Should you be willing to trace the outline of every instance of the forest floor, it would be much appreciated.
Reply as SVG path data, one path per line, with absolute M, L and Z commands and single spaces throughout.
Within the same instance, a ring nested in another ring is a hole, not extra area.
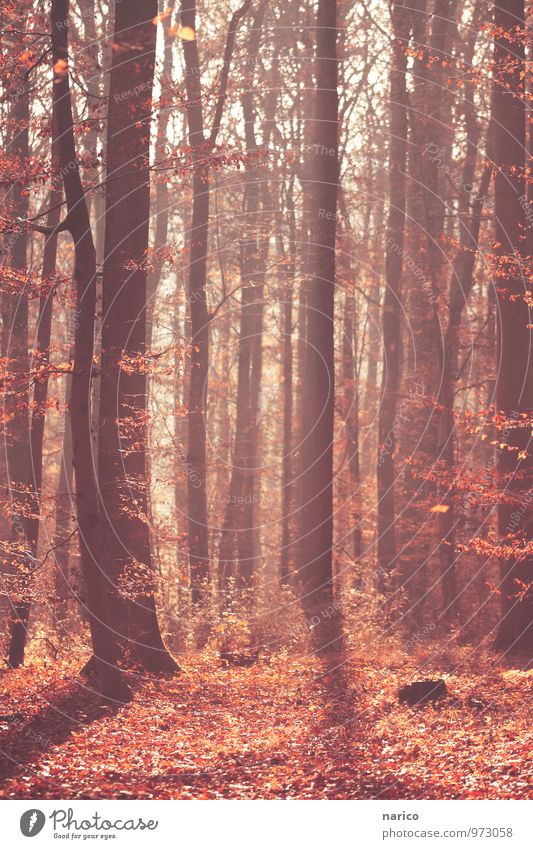
M 439 670 L 419 669 L 409 660 L 385 667 L 360 659 L 349 660 L 327 675 L 321 661 L 281 653 L 247 668 L 225 668 L 212 656 L 185 658 L 183 674 L 176 678 L 145 678 L 136 682 L 134 702 L 116 709 L 106 706 L 80 682 L 73 665 L 42 664 L 1 673 L 0 722 L 0 797 L 9 799 L 202 798 L 379 798 L 383 799 L 526 798 L 532 791 L 529 783 L 533 737 L 531 710 L 533 672 L 486 661 L 475 670 L 458 669 L 446 679 L 450 697 L 434 706 L 412 708 L 398 704 L 397 687 Z

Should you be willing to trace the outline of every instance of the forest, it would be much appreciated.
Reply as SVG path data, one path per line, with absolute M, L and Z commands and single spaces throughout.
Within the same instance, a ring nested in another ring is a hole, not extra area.
M 0 0 L 0 799 L 524 799 L 531 796 L 533 609 L 533 4 L 518 0 L 124 0 Z

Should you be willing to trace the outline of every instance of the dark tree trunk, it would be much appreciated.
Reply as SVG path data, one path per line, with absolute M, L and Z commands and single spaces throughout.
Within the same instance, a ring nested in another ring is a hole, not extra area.
M 347 280 L 345 296 L 342 339 L 342 362 L 341 366 L 342 386 L 342 413 L 346 436 L 346 455 L 345 460 L 349 474 L 349 481 L 346 494 L 346 502 L 349 510 L 348 521 L 350 529 L 349 538 L 350 556 L 356 561 L 360 558 L 362 545 L 361 516 L 358 508 L 360 480 L 359 437 L 359 395 L 357 383 L 356 364 L 357 347 L 356 340 L 356 303 L 353 289 Z
M 293 379 L 294 374 L 293 359 L 293 306 L 296 266 L 296 227 L 294 203 L 294 175 L 291 175 L 287 200 L 287 214 L 289 222 L 289 239 L 288 254 L 285 259 L 284 284 L 281 290 L 281 311 L 283 395 L 283 442 L 282 465 L 282 515 L 280 565 L 281 583 L 286 584 L 289 580 L 293 567 L 292 554 L 292 511 L 294 506 L 293 461 L 293 416 L 294 402 Z
M 253 520 L 255 443 L 257 426 L 257 389 L 260 384 L 255 376 L 259 370 L 257 359 L 257 334 L 260 330 L 262 289 L 262 283 L 258 283 L 257 277 L 262 278 L 262 270 L 257 268 L 259 246 L 251 238 L 241 246 L 241 278 L 246 282 L 242 289 L 239 340 L 237 395 L 237 410 L 231 480 L 219 551 L 219 567 L 223 585 L 231 577 L 235 577 L 238 586 L 245 587 L 250 585 L 253 573 Z M 246 200 L 245 204 L 246 214 L 253 217 L 259 212 L 257 207 L 254 211 L 249 182 L 245 194 Z M 253 226 L 255 222 L 248 219 L 246 227 Z M 253 184 L 253 192 L 258 191 L 258 186 Z M 256 183 L 257 177 L 253 176 L 252 181 Z M 239 568 L 234 568 L 236 562 Z
M 201 601 L 209 580 L 209 548 L 206 482 L 206 409 L 209 351 L 209 317 L 207 305 L 206 286 L 210 197 L 209 168 L 209 152 L 204 134 L 201 76 L 197 42 L 183 40 L 186 72 L 188 133 L 194 162 L 192 216 L 189 245 L 190 250 L 188 290 L 191 331 L 191 348 L 189 368 L 188 425 L 188 445 L 186 467 L 188 506 L 188 547 L 192 602 L 197 604 Z M 196 32 L 196 0 L 182 0 L 181 15 L 181 27 L 188 27 Z
M 442 598 L 442 615 L 445 621 L 452 624 L 459 612 L 459 603 L 456 570 L 455 532 L 457 519 L 455 509 L 455 431 L 454 404 L 458 365 L 460 339 L 461 317 L 471 292 L 474 280 L 474 272 L 482 214 L 490 184 L 492 168 L 488 165 L 484 168 L 476 197 L 470 202 L 470 194 L 462 190 L 459 205 L 459 247 L 453 263 L 448 300 L 448 321 L 444 338 L 442 371 L 438 395 L 439 411 L 439 433 L 438 456 L 442 471 L 452 479 L 439 485 L 439 504 L 446 510 L 439 514 L 439 550 Z M 480 132 L 476 117 L 473 84 L 467 78 L 464 105 L 466 144 L 466 154 L 461 176 L 461 187 L 473 186 L 476 173 L 477 154 Z M 477 33 L 473 31 L 465 61 L 466 66 L 471 66 Z M 487 147 L 491 153 L 490 126 Z
M 362 545 L 361 516 L 359 507 L 360 491 L 359 418 L 358 334 L 357 305 L 355 291 L 360 269 L 359 263 L 352 264 L 356 249 L 344 191 L 339 190 L 339 215 L 342 225 L 337 274 L 343 290 L 342 326 L 339 371 L 340 380 L 337 386 L 336 408 L 343 422 L 345 444 L 340 467 L 337 473 L 338 495 L 342 505 L 340 528 L 336 538 L 352 562 L 359 560 Z M 367 242 L 371 205 L 367 203 L 362 228 L 362 243 Z
M 57 234 L 53 232 L 46 238 L 43 255 L 42 280 L 46 291 L 40 298 L 38 318 L 36 351 L 32 366 L 33 370 L 36 374 L 30 429 L 29 463 L 30 469 L 29 495 L 31 512 L 25 521 L 28 550 L 34 565 L 36 561 L 40 520 L 40 507 L 43 467 L 43 445 L 48 389 L 48 372 L 53 301 L 53 289 L 50 282 L 55 272 L 57 245 Z M 9 653 L 10 665 L 16 666 L 23 662 L 30 611 L 30 604 L 28 600 L 17 608 L 17 621 L 11 629 Z M 47 226 L 53 231 L 59 222 L 62 192 L 56 188 L 51 191 L 49 197 L 49 212 L 47 218 Z M 32 581 L 28 580 L 26 590 L 30 590 Z M 37 371 L 41 371 L 41 375 L 37 376 Z
M 108 112 L 105 235 L 102 296 L 103 310 L 98 462 L 102 504 L 105 517 L 102 528 L 103 554 L 109 594 L 115 609 L 116 623 L 125 661 L 139 662 L 150 671 L 173 672 L 179 668 L 164 646 L 158 623 L 154 594 L 154 572 L 151 555 L 148 516 L 148 482 L 146 470 L 147 406 L 147 382 L 144 360 L 146 353 L 146 279 L 145 256 L 148 246 L 150 198 L 149 185 L 149 154 L 153 79 L 155 59 L 157 0 L 140 0 L 134 3 L 116 5 Z M 121 593 L 122 580 L 128 589 Z
M 428 562 L 434 549 L 433 524 L 428 521 L 428 504 L 436 498 L 436 486 L 427 478 L 436 460 L 439 418 L 433 405 L 426 402 L 437 394 L 443 357 L 439 304 L 443 280 L 444 254 L 442 247 L 446 207 L 446 180 L 441 166 L 450 161 L 452 153 L 450 99 L 443 62 L 451 52 L 450 35 L 453 31 L 457 0 L 421 0 L 412 7 L 412 42 L 420 52 L 413 60 L 413 90 L 410 96 L 410 124 L 408 216 L 412 223 L 408 231 L 404 269 L 407 312 L 409 316 L 409 356 L 406 360 L 409 391 L 408 415 L 401 427 L 400 439 L 402 451 L 407 460 L 405 467 L 403 516 L 401 528 L 401 579 L 411 622 L 417 623 L 425 615 L 424 609 L 429 598 Z
M 394 2 L 391 11 L 394 35 L 393 56 L 390 78 L 390 105 L 389 206 L 386 247 L 386 284 L 382 318 L 383 352 L 384 362 L 378 424 L 377 491 L 377 533 L 378 585 L 382 593 L 389 589 L 389 576 L 396 566 L 397 549 L 396 544 L 395 470 L 394 455 L 399 423 L 398 401 L 401 361 L 401 288 L 404 242 L 406 194 L 407 134 L 406 50 L 410 32 L 410 11 L 403 2 Z
M 17 552 L 11 555 L 10 569 L 14 579 L 11 606 L 8 662 L 10 666 L 17 667 L 23 663 L 30 606 L 29 595 L 31 589 L 33 564 L 28 537 L 28 512 L 33 506 L 33 501 L 29 493 L 31 486 L 30 463 L 29 379 L 28 326 L 28 300 L 24 290 L 20 295 L 6 296 L 10 303 L 6 317 L 9 333 L 9 346 L 5 352 L 10 362 L 10 367 L 17 378 L 16 382 L 6 401 L 6 467 L 11 507 L 11 530 L 10 539 Z M 21 76 L 19 83 L 21 94 L 16 97 L 10 112 L 10 119 L 13 124 L 13 137 L 9 145 L 9 154 L 24 166 L 29 156 L 29 82 Z M 27 257 L 28 235 L 26 229 L 22 229 L 13 235 L 9 251 L 9 262 L 14 269 L 23 273 L 27 271 Z M 29 198 L 21 182 L 16 181 L 13 187 L 11 201 L 14 215 L 23 220 L 28 216 Z
M 248 60 L 249 74 L 241 100 L 243 111 L 247 158 L 243 207 L 243 224 L 244 236 L 240 249 L 240 276 L 242 280 L 237 385 L 237 408 L 232 470 L 229 495 L 219 549 L 219 568 L 223 585 L 232 575 L 238 588 L 251 587 L 255 568 L 254 525 L 256 486 L 257 443 L 262 364 L 263 293 L 266 259 L 265 244 L 261 234 L 266 222 L 261 222 L 261 173 L 254 159 L 258 153 L 255 129 L 255 113 L 253 101 L 253 64 L 260 48 L 265 3 L 262 3 L 252 21 Z
M 213 124 L 208 139 L 204 133 L 203 98 L 197 40 L 182 40 L 186 70 L 188 132 L 194 166 L 192 219 L 190 235 L 189 283 L 188 290 L 191 330 L 191 351 L 189 367 L 188 428 L 188 449 L 186 467 L 188 502 L 188 539 L 191 591 L 193 603 L 200 603 L 209 580 L 209 541 L 207 512 L 206 408 L 209 355 L 209 326 L 210 318 L 207 305 L 206 284 L 210 202 L 209 159 L 217 138 L 224 106 L 227 84 L 237 27 L 249 7 L 248 1 L 233 15 L 229 27 L 224 56 L 224 62 Z M 196 32 L 196 0 L 181 0 L 181 26 Z
M 439 506 L 446 508 L 439 516 L 439 547 L 442 595 L 442 615 L 450 624 L 457 618 L 459 598 L 455 565 L 456 560 L 455 541 L 456 517 L 454 499 L 456 492 L 454 484 L 455 468 L 455 430 L 454 403 L 458 366 L 461 316 L 472 288 L 482 211 L 490 183 L 491 167 L 486 167 L 481 180 L 478 195 L 474 201 L 469 221 L 463 222 L 461 226 L 460 245 L 453 264 L 448 309 L 448 323 L 444 340 L 444 358 L 438 397 L 440 410 L 438 455 L 442 468 L 451 478 L 440 485 Z M 473 165 L 472 173 L 467 185 L 473 180 Z
M 319 0 L 316 27 L 316 102 L 315 106 L 310 218 L 312 237 L 309 253 L 310 276 L 306 307 L 307 316 L 301 458 L 301 513 L 302 559 L 298 567 L 302 583 L 303 601 L 307 614 L 318 619 L 314 633 L 316 649 L 337 648 L 338 622 L 335 616 L 326 619 L 322 612 L 333 604 L 332 544 L 333 540 L 333 441 L 335 385 L 334 376 L 334 317 L 335 251 L 338 181 L 338 118 L 337 7 L 336 0 Z
M 56 493 L 54 544 L 54 579 L 56 599 L 56 606 L 55 619 L 60 629 L 67 617 L 69 600 L 74 594 L 73 590 L 74 578 L 71 572 L 70 559 L 70 535 L 72 503 L 73 464 L 72 441 L 72 433 L 69 415 L 65 416 L 59 478 Z M 65 400 L 68 409 L 71 396 L 72 376 L 66 375 Z
M 522 38 L 509 38 L 507 34 L 524 25 L 524 0 L 509 0 L 494 5 L 494 20 L 496 31 L 494 58 L 494 157 L 497 170 L 495 185 L 495 238 L 499 254 L 507 258 L 505 279 L 498 280 L 497 289 L 500 320 L 498 344 L 497 407 L 511 423 L 506 426 L 504 441 L 519 451 L 500 450 L 498 466 L 506 492 L 499 502 L 498 513 L 499 532 L 502 537 L 514 536 L 517 553 L 513 559 L 502 563 L 500 588 L 502 601 L 501 618 L 497 641 L 501 649 L 531 651 L 533 644 L 533 556 L 519 556 L 520 541 L 529 542 L 533 539 L 533 512 L 531 504 L 532 470 L 530 425 L 519 427 L 522 416 L 530 417 L 533 409 L 533 358 L 531 354 L 531 311 L 526 302 L 527 279 L 522 277 L 520 258 L 525 250 L 524 177 L 526 132 L 525 124 L 524 82 L 525 66 Z
M 69 79 L 68 30 L 68 0 L 53 0 L 51 14 L 53 62 L 54 69 L 53 96 L 57 125 L 59 158 L 68 212 L 66 220 L 61 227 L 70 231 L 74 242 L 77 301 L 74 366 L 70 404 L 70 414 L 73 437 L 73 455 L 76 483 L 76 500 L 81 560 L 87 593 L 87 611 L 91 632 L 94 663 L 103 695 L 118 701 L 127 701 L 132 695 L 117 664 L 118 648 L 111 623 L 101 557 L 101 528 L 98 499 L 98 489 L 93 466 L 91 435 L 91 377 L 93 369 L 94 334 L 96 299 L 96 258 L 88 212 L 76 158 Z
M 311 90 L 314 83 L 313 70 L 312 26 L 301 29 L 298 37 L 305 45 L 302 73 L 302 86 L 300 90 L 300 113 L 298 117 L 298 139 L 304 148 L 301 178 L 301 210 L 299 240 L 299 277 L 296 325 L 297 329 L 295 351 L 296 379 L 295 383 L 294 404 L 296 415 L 295 427 L 294 480 L 295 513 L 295 539 L 292 546 L 294 561 L 298 566 L 304 562 L 305 555 L 302 529 L 304 496 L 302 475 L 303 463 L 302 451 L 305 432 L 305 411 L 304 407 L 305 389 L 305 368 L 308 318 L 307 309 L 309 279 L 311 271 L 310 264 L 312 199 L 311 194 L 312 183 L 311 179 L 313 163 L 311 153 L 313 149 L 313 121 L 309 120 L 310 102 L 307 92 Z

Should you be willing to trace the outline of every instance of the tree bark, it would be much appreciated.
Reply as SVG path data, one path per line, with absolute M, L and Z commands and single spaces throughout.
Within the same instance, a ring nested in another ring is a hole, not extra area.
M 262 364 L 263 291 L 268 245 L 261 232 L 265 225 L 261 220 L 261 175 L 255 158 L 259 150 L 256 138 L 253 84 L 254 63 L 260 48 L 265 6 L 263 1 L 252 21 L 252 31 L 249 42 L 248 63 L 249 73 L 241 99 L 243 114 L 247 161 L 243 204 L 244 236 L 240 248 L 240 277 L 242 281 L 237 384 L 237 409 L 231 481 L 225 518 L 219 549 L 219 568 L 224 586 L 230 576 L 235 577 L 237 588 L 251 587 L 255 568 L 254 539 L 255 535 L 254 520 L 256 492 L 257 443 Z
M 13 580 L 10 604 L 8 664 L 13 668 L 23 664 L 30 605 L 29 597 L 33 571 L 33 564 L 28 537 L 28 515 L 33 505 L 31 497 L 29 393 L 28 312 L 28 298 L 24 290 L 18 295 L 4 296 L 9 305 L 4 319 L 9 329 L 7 339 L 8 345 L 4 352 L 10 362 L 10 370 L 18 378 L 10 389 L 5 402 L 6 428 L 6 467 L 11 513 L 10 542 L 14 549 L 10 556 L 9 570 Z M 10 109 L 11 133 L 8 149 L 10 156 L 24 168 L 29 158 L 29 121 L 30 117 L 29 82 L 22 74 L 16 81 L 19 90 Z M 12 235 L 8 256 L 11 267 L 23 273 L 27 271 L 28 232 L 23 228 Z M 22 181 L 15 181 L 10 198 L 14 215 L 21 219 L 28 218 L 29 198 Z
M 302 559 L 299 568 L 303 593 L 303 602 L 307 615 L 319 619 L 313 633 L 315 649 L 339 648 L 338 616 L 325 617 L 322 612 L 333 604 L 332 544 L 333 540 L 333 440 L 335 383 L 334 376 L 334 323 L 335 245 L 337 210 L 338 176 L 337 10 L 336 0 L 319 0 L 316 24 L 316 91 L 313 152 L 311 173 L 311 206 L 310 215 L 312 238 L 309 260 L 311 275 L 308 287 L 306 309 L 307 314 L 301 458 L 301 478 L 302 498 L 301 513 Z
M 190 236 L 190 259 L 188 288 L 191 330 L 191 349 L 189 369 L 188 426 L 188 448 L 186 468 L 188 504 L 188 542 L 192 603 L 200 603 L 209 580 L 209 547 L 206 486 L 206 407 L 209 349 L 209 320 L 206 291 L 210 191 L 209 176 L 209 151 L 206 147 L 202 101 L 202 91 L 197 43 L 196 39 L 183 41 L 186 70 L 188 133 L 194 162 L 192 216 Z M 182 0 L 181 25 L 196 31 L 196 0 Z
M 59 478 L 56 493 L 54 544 L 54 579 L 56 599 L 56 610 L 55 617 L 60 630 L 68 615 L 69 596 L 73 595 L 73 577 L 70 566 L 70 536 L 73 472 L 72 428 L 67 414 L 64 421 L 64 427 Z M 72 375 L 66 375 L 65 402 L 68 410 L 71 397 Z M 70 357 L 72 361 L 74 351 Z
M 109 93 L 104 259 L 102 285 L 102 341 L 98 459 L 99 477 L 104 515 L 102 530 L 104 563 L 110 597 L 114 607 L 124 662 L 138 663 L 152 672 L 176 672 L 179 668 L 163 643 L 157 618 L 148 516 L 148 482 L 146 470 L 147 409 L 146 344 L 146 276 L 145 257 L 148 246 L 150 198 L 149 183 L 149 155 L 152 97 L 155 59 L 157 0 L 139 0 L 116 5 Z
M 430 590 L 428 565 L 434 548 L 432 536 L 433 523 L 428 520 L 428 504 L 435 501 L 437 487 L 428 479 L 437 457 L 439 419 L 432 401 L 438 390 L 443 358 L 443 337 L 439 313 L 439 298 L 442 292 L 444 257 L 442 246 L 446 208 L 446 193 L 442 165 L 450 161 L 452 152 L 450 100 L 443 63 L 452 50 L 451 39 L 458 0 L 420 0 L 412 9 L 412 39 L 419 51 L 413 61 L 413 86 L 408 114 L 410 121 L 408 216 L 412 226 L 407 230 L 405 273 L 406 306 L 409 317 L 409 336 L 412 341 L 406 361 L 410 400 L 408 417 L 401 427 L 400 442 L 405 459 L 404 499 L 400 537 L 402 552 L 399 566 L 409 619 L 403 619 L 416 625 L 424 617 Z
M 53 97 L 57 125 L 59 158 L 67 206 L 67 218 L 61 229 L 69 229 L 74 243 L 77 302 L 74 363 L 71 398 L 69 407 L 73 437 L 73 456 L 75 469 L 77 522 L 79 533 L 81 561 L 87 592 L 87 610 L 91 632 L 94 663 L 102 693 L 106 697 L 118 701 L 128 701 L 131 697 L 131 693 L 118 666 L 118 648 L 110 616 L 101 556 L 101 528 L 98 499 L 98 490 L 93 465 L 91 435 L 91 376 L 93 368 L 95 310 L 96 306 L 96 256 L 87 207 L 78 168 L 74 138 L 69 76 L 68 32 L 67 24 L 69 5 L 67 0 L 52 0 L 51 19 L 53 64 L 54 68 Z
M 40 506 L 43 470 L 43 445 L 48 389 L 48 372 L 53 303 L 53 290 L 51 280 L 55 272 L 57 247 L 57 234 L 53 232 L 46 239 L 43 255 L 42 280 L 46 290 L 40 299 L 37 326 L 37 344 L 32 366 L 34 373 L 42 369 L 42 375 L 36 375 L 30 426 L 29 464 L 30 468 L 30 486 L 29 499 L 30 515 L 25 519 L 27 543 L 32 565 L 36 563 L 40 520 Z M 11 629 L 9 653 L 10 665 L 16 666 L 23 663 L 31 605 L 29 599 L 17 609 L 17 621 Z M 49 197 L 49 212 L 47 218 L 47 227 L 54 231 L 59 221 L 62 192 L 56 188 L 51 190 Z M 30 573 L 25 591 L 29 592 L 33 581 Z
M 406 199 L 407 132 L 406 49 L 408 45 L 411 25 L 409 9 L 404 2 L 396 0 L 392 5 L 391 12 L 394 35 L 393 56 L 390 78 L 389 210 L 387 223 L 386 258 L 386 282 L 382 318 L 383 352 L 384 361 L 378 423 L 377 490 L 377 533 L 378 587 L 384 594 L 389 588 L 391 572 L 397 567 L 396 513 L 395 496 L 395 468 L 394 457 L 399 423 L 397 417 L 401 362 L 401 286 L 403 263 Z
M 509 0 L 494 5 L 494 20 L 496 31 L 494 47 L 494 150 L 496 167 L 495 192 L 495 237 L 498 253 L 503 258 L 505 278 L 497 283 L 497 296 L 500 318 L 498 330 L 497 408 L 506 416 L 505 438 L 499 438 L 517 450 L 500 450 L 498 466 L 504 489 L 498 505 L 498 523 L 500 536 L 514 539 L 516 554 L 511 561 L 502 562 L 500 584 L 502 607 L 497 642 L 499 647 L 508 651 L 524 650 L 530 653 L 533 646 L 533 556 L 520 556 L 520 545 L 533 540 L 533 513 L 531 501 L 533 483 L 532 442 L 530 425 L 520 427 L 520 418 L 530 417 L 533 409 L 533 360 L 531 348 L 531 310 L 526 303 L 527 279 L 522 276 L 521 263 L 525 248 L 524 177 L 526 139 L 524 89 L 525 66 L 523 41 L 521 35 L 524 25 L 524 0 Z M 509 38 L 508 33 L 516 34 L 519 26 L 518 38 Z
M 444 474 L 451 477 L 450 481 L 444 480 L 439 487 L 439 504 L 448 509 L 439 514 L 439 542 L 440 576 L 442 599 L 442 618 L 450 624 L 458 617 L 459 603 L 456 568 L 455 533 L 457 519 L 455 509 L 455 429 L 454 404 L 458 365 L 461 323 L 461 318 L 472 289 L 482 214 L 485 206 L 493 167 L 488 165 L 484 167 L 476 196 L 471 200 L 466 188 L 474 185 L 480 132 L 475 113 L 474 88 L 470 79 L 466 79 L 463 112 L 465 119 L 466 146 L 465 159 L 461 175 L 461 193 L 459 205 L 459 247 L 453 262 L 448 299 L 448 320 L 444 340 L 442 374 L 437 398 L 439 406 L 439 430 L 438 457 Z M 473 31 L 464 64 L 471 67 L 477 34 Z M 490 123 L 487 140 L 488 151 L 492 153 L 491 135 L 492 127 Z
M 293 457 L 294 364 L 293 345 L 293 303 L 295 287 L 296 261 L 296 226 L 294 202 L 294 174 L 291 174 L 287 199 L 287 215 L 289 222 L 288 253 L 285 259 L 284 284 L 281 289 L 283 404 L 283 444 L 282 467 L 282 518 L 280 564 L 280 575 L 282 584 L 288 584 L 293 567 L 292 550 L 292 511 L 294 506 Z
M 186 70 L 188 131 L 194 168 L 188 292 L 190 309 L 191 337 L 191 351 L 189 367 L 188 428 L 188 449 L 186 467 L 188 503 L 188 546 L 192 601 L 197 604 L 202 600 L 209 581 L 210 566 L 207 506 L 206 413 L 209 354 L 209 317 L 206 289 L 210 195 L 210 154 L 216 142 L 226 96 L 226 90 L 237 27 L 249 6 L 249 0 L 232 16 L 227 36 L 223 67 L 213 123 L 209 137 L 205 137 L 200 64 L 196 36 L 196 0 L 181 0 L 181 26 L 195 33 L 195 39 L 183 39 L 183 46 Z

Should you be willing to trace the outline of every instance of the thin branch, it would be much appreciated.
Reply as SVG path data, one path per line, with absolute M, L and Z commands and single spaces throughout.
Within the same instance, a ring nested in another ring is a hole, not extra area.
M 227 35 L 223 63 L 219 93 L 214 116 L 213 123 L 209 139 L 209 145 L 213 146 L 216 142 L 220 127 L 227 90 L 227 85 L 237 29 L 238 25 L 249 9 L 251 4 L 251 0 L 247 0 L 234 14 L 231 19 Z
M 48 549 L 43 558 L 40 562 L 32 571 L 36 571 L 44 566 L 50 555 L 53 551 L 60 547 L 67 544 L 75 535 L 78 531 L 78 526 L 76 526 L 68 536 L 60 540 L 55 544 Z

